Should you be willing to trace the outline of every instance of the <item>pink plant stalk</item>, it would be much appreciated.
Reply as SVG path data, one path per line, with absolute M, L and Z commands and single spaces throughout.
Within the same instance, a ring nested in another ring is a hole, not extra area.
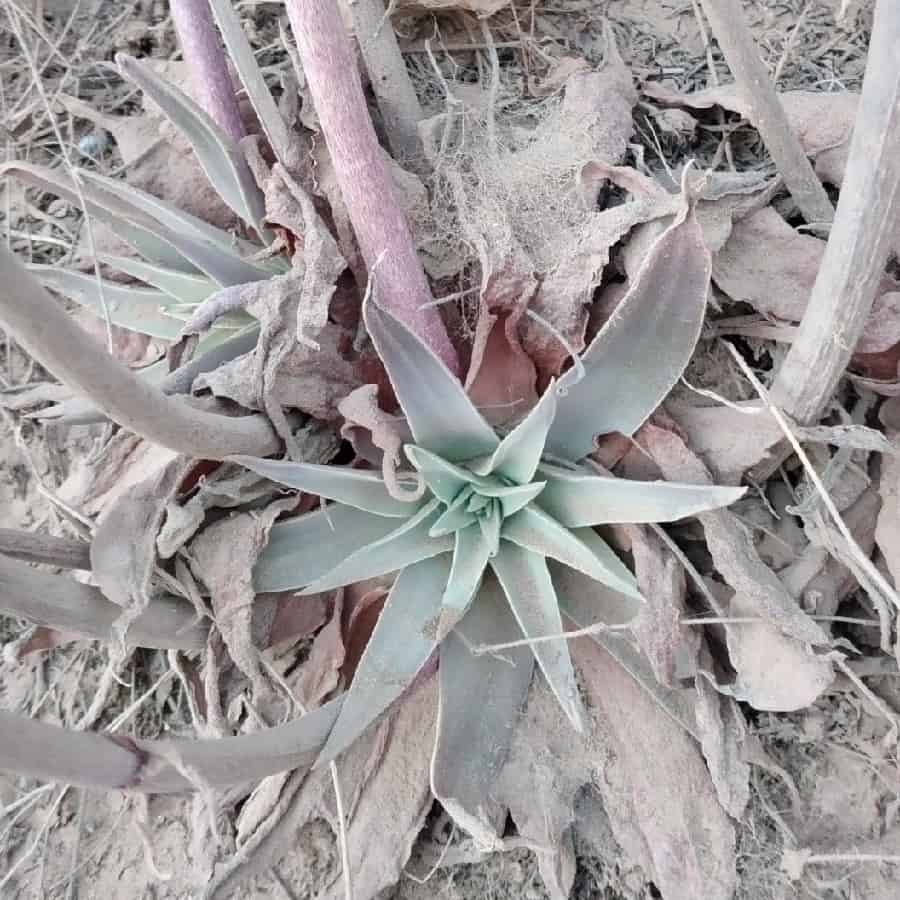
M 234 86 L 216 26 L 207 0 L 170 0 L 170 9 L 184 59 L 188 65 L 195 96 L 200 105 L 235 143 L 246 135 L 235 96 Z
M 459 370 L 458 360 L 437 308 L 429 305 L 432 295 L 405 216 L 397 200 L 385 153 L 378 143 L 365 100 L 353 51 L 335 0 L 286 0 L 286 7 L 310 91 L 341 191 L 379 302 L 414 330 L 456 374 Z

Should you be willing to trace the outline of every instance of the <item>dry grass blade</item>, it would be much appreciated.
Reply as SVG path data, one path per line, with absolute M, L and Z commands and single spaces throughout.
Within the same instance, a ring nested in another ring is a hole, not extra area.
M 827 223 L 833 220 L 834 210 L 823 186 L 819 180 L 798 139 L 793 133 L 772 81 L 758 53 L 751 33 L 746 23 L 741 0 L 700 0 L 717 40 L 741 90 L 745 93 L 747 101 L 758 108 L 753 118 L 766 146 L 795 201 L 809 223 Z
M 864 83 L 837 212 L 816 282 L 796 338 L 777 375 L 772 390 L 772 402 L 801 424 L 814 423 L 831 397 L 863 331 L 873 304 L 892 242 L 896 240 L 896 220 L 900 190 L 900 68 L 896 63 L 897 48 L 900 44 L 900 6 L 893 0 L 879 0 L 876 8 Z
M 82 392 L 118 424 L 154 442 L 194 457 L 219 460 L 234 454 L 264 456 L 279 450 L 280 443 L 268 422 L 260 416 L 233 418 L 207 413 L 163 394 L 94 345 L 92 340 L 49 295 L 17 259 L 6 248 L 0 248 L 0 275 L 4 284 L 0 296 L 0 319 L 32 356 L 67 385 Z

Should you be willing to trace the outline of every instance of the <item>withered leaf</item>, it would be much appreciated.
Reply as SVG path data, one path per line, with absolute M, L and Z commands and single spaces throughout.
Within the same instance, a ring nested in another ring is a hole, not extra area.
M 297 497 L 290 497 L 274 501 L 262 512 L 240 513 L 212 524 L 195 539 L 190 548 L 192 572 L 209 588 L 214 618 L 234 662 L 251 681 L 258 695 L 266 696 L 269 689 L 259 661 L 259 651 L 253 642 L 252 623 L 255 594 L 252 582 L 252 569 L 260 552 L 266 545 L 271 527 L 280 514 L 296 506 Z
M 156 537 L 168 503 L 191 465 L 190 461 L 182 456 L 167 461 L 151 475 L 110 505 L 99 519 L 91 546 L 91 563 L 93 575 L 107 599 L 123 607 L 123 615 L 119 625 L 123 629 L 145 609 L 151 598 L 151 583 L 157 558 Z

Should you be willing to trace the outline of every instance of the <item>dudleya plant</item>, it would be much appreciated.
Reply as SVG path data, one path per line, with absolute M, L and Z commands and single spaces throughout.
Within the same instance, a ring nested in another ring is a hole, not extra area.
M 634 576 L 593 527 L 604 524 L 666 522 L 731 503 L 744 493 L 742 488 L 660 482 L 634 482 L 610 476 L 579 460 L 594 447 L 594 410 L 609 392 L 628 395 L 628 384 L 597 385 L 604 372 L 594 351 L 630 321 L 627 315 L 608 324 L 576 366 L 549 387 L 527 416 L 506 434 L 498 435 L 470 400 L 459 381 L 418 337 L 389 313 L 369 301 L 364 322 L 382 359 L 414 440 L 404 448 L 416 484 L 389 485 L 380 473 L 351 468 L 237 457 L 244 466 L 279 483 L 335 501 L 328 506 L 277 526 L 253 573 L 258 592 L 302 587 L 304 594 L 319 593 L 392 572 L 399 572 L 319 759 L 321 765 L 347 748 L 410 684 L 439 646 L 441 713 L 432 775 L 435 794 L 446 802 L 466 790 L 441 783 L 440 760 L 450 746 L 465 754 L 497 753 L 511 731 L 537 663 L 574 728 L 583 728 L 581 701 L 564 631 L 565 592 L 572 590 L 571 573 L 603 602 L 617 625 L 633 615 L 641 598 Z M 672 372 L 656 372 L 665 351 L 634 369 L 644 381 L 615 420 L 602 419 L 601 431 L 632 430 L 650 414 L 671 385 Z M 513 642 L 523 638 L 531 647 L 510 670 L 508 656 L 473 655 L 473 645 Z M 470 690 L 482 691 L 481 703 L 463 695 Z M 616 340 L 614 356 L 630 351 Z

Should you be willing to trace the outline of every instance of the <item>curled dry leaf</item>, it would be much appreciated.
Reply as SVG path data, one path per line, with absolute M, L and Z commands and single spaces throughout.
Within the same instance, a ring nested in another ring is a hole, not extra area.
M 760 709 L 793 710 L 810 704 L 832 683 L 834 676 L 831 660 L 813 654 L 811 646 L 827 646 L 830 642 L 827 633 L 802 610 L 773 571 L 763 563 L 745 526 L 731 512 L 719 510 L 698 514 L 713 562 L 721 576 L 734 591 L 729 616 L 759 618 L 759 624 L 726 625 L 730 660 L 737 673 L 733 694 Z M 644 426 L 637 440 L 647 449 L 667 479 L 708 484 L 711 479 L 704 466 L 676 433 L 653 424 Z
M 93 574 L 103 594 L 111 601 L 123 607 L 123 617 L 119 625 L 123 629 L 149 605 L 152 592 L 152 580 L 157 558 L 156 537 L 168 504 L 192 464 L 186 458 L 178 457 L 165 463 L 162 467 L 108 507 L 99 520 L 91 545 L 91 565 Z
M 252 583 L 252 570 L 260 552 L 266 546 L 271 528 L 278 516 L 296 506 L 297 498 L 292 497 L 272 502 L 263 512 L 239 513 L 210 525 L 193 542 L 190 549 L 191 570 L 208 587 L 214 618 L 233 661 L 251 681 L 257 696 L 267 696 L 268 686 L 260 665 L 259 652 L 253 641 L 253 604 L 256 595 Z
M 670 401 L 665 407 L 686 436 L 688 444 L 711 472 L 718 483 L 738 484 L 745 473 L 767 458 L 770 450 L 783 441 L 783 432 L 760 401 L 744 401 L 731 406 L 687 406 Z M 747 432 L 752 430 L 753 440 L 747 440 Z
M 120 430 L 107 443 L 102 456 L 76 459 L 68 476 L 59 489 L 59 496 L 72 506 L 88 516 L 98 515 L 127 494 L 142 482 L 154 476 L 178 456 L 174 451 L 149 442 L 128 431 Z
M 404 461 L 401 452 L 403 444 L 412 442 L 412 434 L 403 417 L 384 412 L 379 405 L 379 390 L 376 384 L 366 384 L 355 389 L 338 403 L 338 411 L 345 421 L 341 428 L 341 436 L 352 444 L 357 456 L 369 463 L 378 466 L 388 465 L 393 471 Z
M 787 321 L 800 321 L 806 310 L 825 250 L 825 241 L 799 232 L 786 222 L 775 209 L 767 207 L 734 222 L 727 241 L 713 259 L 713 279 L 719 288 L 736 302 L 748 302 L 758 313 Z M 856 350 L 859 355 L 886 352 L 900 342 L 900 294 L 893 279 L 885 277 Z M 783 332 L 783 337 L 792 339 L 793 332 Z
M 822 180 L 840 186 L 848 158 L 849 145 L 859 100 L 859 94 L 843 91 L 829 93 L 806 91 L 787 91 L 779 96 L 792 129 L 797 135 L 807 155 L 815 159 L 815 169 Z M 754 103 L 744 98 L 736 84 L 723 85 L 688 94 L 681 94 L 659 83 L 649 83 L 644 86 L 644 93 L 661 103 L 693 109 L 707 109 L 717 106 L 739 114 L 753 123 L 755 114 Z
M 287 408 L 298 408 L 317 418 L 328 421 L 337 419 L 337 403 L 359 385 L 360 378 L 353 362 L 345 357 L 350 348 L 350 337 L 335 325 L 327 324 L 318 337 L 319 350 L 313 350 L 296 343 L 293 325 L 288 324 L 276 331 L 272 344 L 278 348 L 278 354 L 266 358 L 265 351 L 260 348 L 197 378 L 194 383 L 195 390 L 209 389 L 213 394 L 231 399 L 247 408 L 270 411 L 272 403 Z M 260 374 L 260 362 L 267 368 Z

